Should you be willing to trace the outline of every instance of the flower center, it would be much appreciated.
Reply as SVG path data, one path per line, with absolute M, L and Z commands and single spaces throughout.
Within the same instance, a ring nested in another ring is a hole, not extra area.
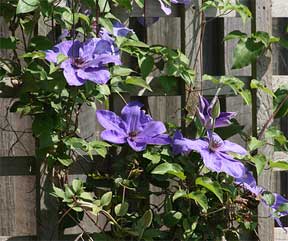
M 77 58 L 73 58 L 72 61 L 72 66 L 75 68 L 80 68 L 84 67 L 86 63 L 85 59 L 80 57 L 75 57 Z
M 216 140 L 218 139 L 211 138 L 209 145 L 209 149 L 214 152 L 215 151 L 222 145 L 222 141 L 220 140 Z
M 137 131 L 133 131 L 129 133 L 129 137 L 133 140 L 134 140 L 138 133 Z

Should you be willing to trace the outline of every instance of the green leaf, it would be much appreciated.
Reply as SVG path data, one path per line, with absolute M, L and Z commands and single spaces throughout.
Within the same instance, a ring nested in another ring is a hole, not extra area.
M 281 132 L 278 128 L 274 127 L 271 127 L 267 129 L 265 133 L 265 137 L 266 139 L 270 139 L 270 138 L 275 140 L 275 141 L 279 142 L 280 145 L 285 145 L 287 141 L 287 139 L 282 131 Z
M 109 96 L 111 93 L 108 85 L 104 84 L 100 84 L 102 85 L 97 85 L 97 89 L 98 89 L 100 93 L 106 96 Z
M 110 19 L 106 18 L 104 18 L 100 17 L 99 19 L 99 23 L 106 29 L 111 33 L 113 33 L 113 25 Z
M 152 171 L 152 174 L 162 175 L 169 174 L 176 176 L 182 180 L 185 180 L 186 178 L 183 168 L 178 164 L 176 163 L 170 163 L 166 162 L 159 165 Z
M 249 38 L 245 39 L 240 39 L 240 40 L 236 46 L 233 57 L 233 64 L 232 69 L 239 69 L 244 67 L 247 66 L 252 63 L 261 55 L 262 55 L 265 49 L 265 45 L 261 42 L 256 41 L 252 38 Z
M 263 171 L 265 167 L 267 161 L 265 156 L 261 154 L 257 154 L 259 155 L 256 155 L 252 157 L 252 161 L 255 163 L 256 167 L 256 169 L 258 176 L 261 175 L 261 174 Z
M 252 151 L 262 147 L 265 145 L 265 141 L 258 140 L 257 138 L 253 137 L 251 137 L 251 140 L 249 142 L 248 147 L 250 151 Z
M 59 158 L 58 156 L 57 160 L 63 165 L 67 167 L 71 165 L 73 162 L 73 160 L 69 157 L 63 158 Z
M 135 229 L 136 229 L 137 232 L 139 237 L 138 236 L 138 240 L 142 240 L 142 236 L 143 236 L 145 230 L 150 227 L 151 224 L 153 219 L 153 212 L 151 210 L 147 210 L 144 214 L 138 221 Z
M 187 193 L 187 198 L 195 200 L 199 205 L 203 208 L 204 212 L 207 212 L 208 208 L 208 201 L 206 196 L 200 191 L 194 191 L 196 192 L 192 192 L 188 194 Z
M 219 200 L 223 203 L 223 192 L 221 188 L 221 186 L 218 182 L 214 182 L 208 177 L 198 177 L 196 180 L 196 185 L 200 185 L 204 187 L 215 194 Z
M 262 197 L 269 206 L 272 206 L 275 202 L 275 195 L 274 197 L 273 193 L 266 191 L 262 193 Z
M 138 59 L 138 63 L 140 67 L 142 77 L 145 79 L 151 72 L 153 70 L 154 62 L 154 58 L 148 55 L 146 56 L 139 56 Z
M 288 85 L 283 85 L 285 86 L 281 86 L 275 93 L 276 98 L 274 100 L 274 110 L 276 110 L 277 108 L 278 111 L 275 117 L 275 118 L 279 118 L 284 117 L 288 115 L 288 99 L 286 99 L 288 94 Z
M 279 206 L 277 210 L 277 212 L 281 212 L 279 213 L 283 212 L 287 212 L 288 210 L 288 202 L 286 203 L 284 203 Z
M 250 83 L 250 87 L 253 89 L 259 89 L 263 91 L 273 97 L 275 97 L 275 96 L 272 90 L 263 85 L 261 82 L 255 79 L 252 79 Z
M 83 188 L 83 184 L 82 180 L 78 179 L 74 179 L 72 182 L 72 188 L 75 194 L 76 192 L 77 194 L 81 192 L 83 190 L 82 186 Z
M 158 153 L 153 153 L 149 151 L 146 151 L 143 155 L 143 157 L 147 159 L 152 161 L 152 164 L 157 164 L 159 163 L 161 159 L 161 155 Z
M 174 226 L 181 220 L 183 216 L 181 212 L 173 210 L 170 211 L 164 215 L 164 224 L 169 227 L 173 227 Z
M 288 170 L 288 161 L 280 160 L 282 161 L 276 161 L 274 162 L 270 161 L 270 167 L 272 168 L 276 168 L 284 170 Z
M 147 210 L 141 218 L 144 226 L 146 228 L 150 227 L 151 224 L 153 219 L 153 212 L 151 210 Z
M 224 39 L 225 41 L 235 39 L 239 39 L 247 37 L 247 34 L 242 32 L 238 30 L 234 30 L 236 31 L 233 31 L 226 35 Z
M 177 190 L 174 194 L 172 199 L 173 201 L 177 200 L 177 199 L 182 197 L 186 197 L 187 195 L 186 191 L 182 190 Z
M 110 7 L 109 2 L 108 2 L 105 0 L 98 0 L 98 3 L 100 10 L 101 13 L 105 12 L 109 12 L 111 10 Z
M 65 55 L 61 53 L 57 55 L 57 64 L 60 64 L 69 58 Z
M 16 14 L 28 13 L 29 12 L 33 11 L 38 8 L 39 4 L 39 0 L 19 0 L 17 5 Z
M 81 149 L 87 145 L 87 143 L 84 139 L 75 137 L 70 137 L 72 138 L 68 138 L 64 140 L 64 143 L 68 146 L 73 149 Z
M 16 45 L 17 41 L 16 40 L 14 37 L 10 37 L 6 38 L 1 37 L 0 40 L 0 49 L 16 49 Z
M 115 76 L 127 76 L 134 72 L 135 72 L 135 71 L 129 68 L 122 66 L 116 65 L 112 67 L 112 75 Z
M 104 194 L 103 195 L 101 198 L 101 201 L 100 199 L 101 206 L 107 206 L 111 203 L 112 197 L 112 192 L 111 191 Z
M 147 84 L 145 80 L 140 77 L 134 76 L 130 76 L 126 78 L 125 83 L 126 84 L 133 85 L 145 88 L 146 89 L 147 89 L 152 92 L 152 90 L 149 85 L 150 84 Z
M 116 215 L 117 216 L 121 216 L 119 217 L 125 216 L 128 210 L 129 204 L 126 202 L 122 202 L 124 203 L 121 203 L 115 206 L 114 210 Z
M 90 193 L 88 192 L 81 192 L 80 196 L 79 196 L 82 200 L 86 201 L 90 201 L 93 202 L 94 200 Z
M 53 186 L 53 191 L 54 191 L 53 195 L 55 195 L 57 197 L 64 199 L 65 197 L 65 192 L 61 189 L 57 187 L 54 185 Z
M 42 36 L 38 35 L 38 36 L 33 37 L 30 42 L 29 47 L 29 48 L 33 48 L 33 50 L 44 50 L 51 49 L 53 45 L 53 44 L 46 36 Z

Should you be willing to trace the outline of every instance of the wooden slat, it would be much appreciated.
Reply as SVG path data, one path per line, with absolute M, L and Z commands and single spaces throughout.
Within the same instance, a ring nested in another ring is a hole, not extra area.
M 146 17 L 162 17 L 179 16 L 179 7 L 175 6 L 173 6 L 173 10 L 171 15 L 169 16 L 165 15 L 165 13 L 161 10 L 159 2 L 155 0 L 146 0 L 147 4 L 146 9 Z M 288 17 L 288 2 L 285 0 L 272 0 L 272 2 L 269 8 L 272 9 L 272 17 L 277 18 L 279 18 Z M 211 8 L 206 11 L 205 14 L 206 17 L 216 17 L 229 18 L 240 17 L 240 16 L 237 12 L 233 11 L 224 13 L 221 11 Z M 133 11 L 130 14 L 131 17 L 139 17 L 144 15 L 144 10 L 137 7 L 134 7 Z M 240 0 L 241 3 L 249 7 L 251 5 L 252 1 L 248 0 Z M 192 7 L 199 11 L 199 8 L 197 4 L 198 0 L 192 0 Z M 229 0 L 233 3 L 237 2 L 235 1 L 237 0 Z M 126 13 L 128 12 L 124 13 L 122 14 L 128 14 Z
M 24 176 L 35 175 L 35 158 L 31 156 L 22 156 L 14 157 L 16 156 L 12 157 L 0 157 L 0 176 Z
M 288 1 L 286 0 L 272 0 L 272 16 L 274 17 L 283 18 L 288 17 Z
M 272 0 L 272 2 L 269 8 L 272 9 L 272 17 L 275 18 L 281 18 L 288 17 L 288 1 L 284 0 Z M 234 11 L 230 12 L 227 14 L 223 15 L 223 12 L 215 10 L 216 9 L 210 9 L 205 12 L 205 16 L 208 17 L 214 17 L 218 16 L 221 17 L 226 18 L 241 17 Z M 240 0 L 241 3 L 249 7 L 253 1 L 249 0 Z M 235 2 L 235 0 L 231 0 L 231 2 Z M 197 0 L 193 0 L 195 1 Z
M 12 161 L 8 164 L 9 159 L 1 158 L 0 163 L 0 172 L 4 175 L 0 177 L 0 236 L 25 235 L 34 235 L 36 232 L 35 197 L 35 176 L 26 176 L 22 176 L 22 172 L 30 170 L 28 162 L 20 164 L 18 171 L 16 163 Z M 34 153 L 34 140 L 30 132 L 31 130 L 31 122 L 30 118 L 20 118 L 20 114 L 9 113 L 7 110 L 11 103 L 11 99 L 0 99 L 0 108 L 1 112 L 0 117 L 0 156 L 9 156 L 10 160 L 11 160 L 13 156 L 32 156 Z M 8 176 L 14 167 L 17 175 Z
M 256 136 L 261 129 L 273 113 L 273 98 L 267 94 L 259 90 L 253 94 L 253 105 L 254 109 L 252 110 L 253 116 L 253 134 Z M 254 0 L 254 19 L 252 27 L 252 31 L 265 31 L 271 34 L 272 30 L 271 0 Z M 259 58 L 252 71 L 253 73 L 253 77 L 263 82 L 263 84 L 269 88 L 272 88 L 272 56 L 270 52 L 267 52 L 265 56 Z M 270 211 L 263 205 L 259 205 L 258 211 L 259 221 L 258 231 L 259 235 L 261 241 L 269 241 L 273 240 L 274 236 L 273 232 L 274 228 L 274 221 L 272 218 L 268 218 L 270 215 Z M 264 170 L 262 175 L 258 177 L 258 184 L 264 187 L 268 190 L 272 190 L 273 184 L 271 180 L 272 174 L 271 170 Z M 273 159 L 273 146 L 267 145 L 264 147 L 259 149 L 259 153 L 265 155 L 267 159 Z
M 147 17 L 164 17 L 179 16 L 179 11 L 176 5 L 172 5 L 172 11 L 171 15 L 168 16 L 161 10 L 159 1 L 155 0 L 145 0 L 145 8 L 141 9 L 135 5 L 130 15 L 132 17 L 141 17 L 145 15 Z
M 283 230 L 283 228 L 274 228 L 274 241 L 287 241 L 288 239 L 288 233 Z M 287 227 L 286 228 L 287 230 Z
M 244 125 L 244 132 L 251 135 L 252 131 L 252 117 L 251 119 L 252 110 L 251 105 L 246 105 L 244 104 L 241 96 L 230 96 L 226 97 L 226 111 L 237 112 L 236 119 L 240 124 L 240 125 Z M 230 140 L 244 147 L 246 147 L 247 143 L 245 140 L 244 141 L 238 133 L 237 135 L 233 136 Z
M 225 74 L 227 75 L 240 76 L 251 76 L 251 67 L 250 65 L 246 67 L 239 69 L 232 69 L 233 63 L 233 56 L 235 47 L 238 41 L 239 40 L 231 40 L 223 42 L 225 46 L 224 51 L 225 51 L 224 55 L 225 69 Z M 229 33 L 235 30 L 238 30 L 245 33 L 250 34 L 251 32 L 251 21 L 247 21 L 247 22 L 244 26 L 242 20 L 239 18 L 226 18 L 228 19 L 224 19 L 224 36 L 225 36 Z
M 14 235 L 16 236 L 0 236 L 0 241 L 33 241 L 37 240 L 36 237 L 37 236 L 20 236 Z
M 280 86 L 284 85 L 288 86 L 288 75 L 274 75 L 272 76 L 273 80 L 273 89 L 274 91 L 278 89 Z
M 201 90 L 201 85 L 202 67 L 203 59 L 202 46 L 204 35 L 202 22 L 203 18 L 202 14 L 198 14 L 195 9 L 199 9 L 201 1 L 195 0 L 192 5 L 185 9 L 183 7 L 181 17 L 182 15 L 181 32 L 181 49 L 186 55 L 190 61 L 190 66 L 195 72 L 195 81 L 193 86 L 184 85 L 185 92 L 183 98 L 183 104 L 186 108 L 187 114 L 194 115 L 198 101 L 199 91 L 193 91 L 196 90 Z

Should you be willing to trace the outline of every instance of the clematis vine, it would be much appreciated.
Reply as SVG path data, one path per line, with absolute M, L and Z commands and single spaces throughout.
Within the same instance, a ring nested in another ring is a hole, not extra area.
M 60 54 L 67 58 L 62 62 L 60 66 L 63 70 L 64 77 L 66 78 L 67 83 L 71 86 L 80 86 L 84 84 L 88 80 L 89 80 L 97 84 L 103 84 L 107 83 L 110 78 L 110 73 L 107 67 L 107 64 L 114 64 L 118 65 L 121 64 L 120 57 L 119 53 L 116 52 L 113 43 L 107 40 L 99 38 L 92 38 L 83 43 L 77 40 L 70 40 L 64 41 L 54 46 L 52 50 L 46 51 L 46 60 L 53 63 L 57 63 L 58 57 Z
M 197 108 L 197 112 L 200 120 L 203 126 L 207 129 L 212 129 L 213 127 L 213 119 L 212 112 L 215 102 L 213 101 L 212 100 L 210 104 L 207 99 L 206 100 L 203 96 L 199 96 L 199 107 Z M 220 112 L 219 116 L 215 119 L 214 128 L 225 127 L 230 125 L 231 123 L 231 119 L 236 116 L 236 112 Z
M 141 109 L 144 106 L 138 102 L 130 102 L 123 108 L 121 112 L 121 116 L 118 116 L 113 112 L 106 110 L 100 110 L 96 111 L 96 114 L 98 121 L 106 130 L 102 131 L 101 138 L 106 141 L 117 144 L 121 144 L 128 143 L 131 148 L 136 151 L 142 151 L 146 149 L 147 144 L 162 145 L 166 145 L 171 143 L 170 137 L 166 134 L 164 134 L 166 131 L 165 125 L 159 121 L 155 121 Z
M 234 159 L 229 153 L 236 153 L 240 155 L 246 155 L 247 151 L 239 145 L 232 142 L 226 140 L 224 141 L 215 133 L 208 136 L 207 138 L 191 140 L 183 137 L 181 133 L 177 132 L 174 137 L 173 142 L 173 150 L 175 154 L 179 154 L 188 153 L 192 151 L 198 152 L 201 156 L 206 167 L 211 170 L 217 172 L 217 173 L 224 172 L 233 177 L 240 178 L 246 173 L 246 169 L 244 165 L 239 161 Z
M 264 197 L 265 193 L 267 193 L 267 190 L 257 185 L 256 180 L 251 172 L 247 170 L 244 176 L 235 179 L 235 184 L 240 185 L 244 186 L 242 187 L 248 190 L 257 197 L 264 206 L 271 209 L 271 214 L 269 215 L 273 217 L 280 227 L 284 227 L 283 226 L 280 220 L 280 217 L 287 216 L 288 214 L 288 210 L 284 211 L 278 209 L 282 206 L 280 205 L 287 204 L 288 206 L 288 200 L 279 194 L 275 193 L 270 194 L 274 196 L 274 200 L 273 204 L 268 204 Z
M 167 0 L 159 0 L 161 7 L 161 8 L 164 12 L 166 15 L 170 15 L 171 13 L 171 5 L 170 7 L 169 2 L 174 4 L 184 4 L 186 8 L 191 2 L 191 0 L 169 0 L 171 1 Z

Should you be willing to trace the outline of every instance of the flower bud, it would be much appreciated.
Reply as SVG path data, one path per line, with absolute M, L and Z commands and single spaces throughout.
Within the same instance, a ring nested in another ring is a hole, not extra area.
M 216 97 L 215 101 L 212 102 L 214 102 L 212 108 L 211 113 L 211 117 L 214 119 L 218 118 L 220 114 L 220 103 L 218 98 Z

